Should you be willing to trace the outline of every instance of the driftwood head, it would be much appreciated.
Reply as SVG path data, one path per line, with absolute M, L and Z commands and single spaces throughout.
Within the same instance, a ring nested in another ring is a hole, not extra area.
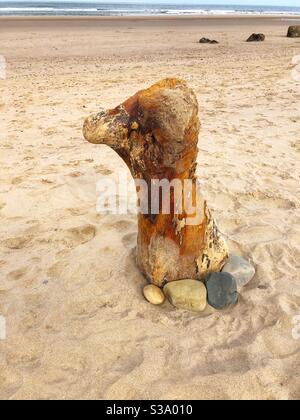
M 198 104 L 195 95 L 185 82 L 177 79 L 166 79 L 145 90 L 139 92 L 114 109 L 91 116 L 85 122 L 83 131 L 85 139 L 94 144 L 106 144 L 115 150 L 128 165 L 134 177 L 149 179 L 149 177 L 160 178 L 193 178 L 197 153 L 197 146 L 200 124 L 198 116 Z

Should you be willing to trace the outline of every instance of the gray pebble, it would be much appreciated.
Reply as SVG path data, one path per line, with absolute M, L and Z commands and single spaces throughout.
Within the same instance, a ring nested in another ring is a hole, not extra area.
M 239 290 L 248 284 L 252 280 L 255 275 L 255 268 L 249 262 L 242 258 L 238 256 L 232 255 L 229 259 L 222 271 L 224 273 L 228 273 L 232 275 L 235 279 L 237 283 L 237 289 Z

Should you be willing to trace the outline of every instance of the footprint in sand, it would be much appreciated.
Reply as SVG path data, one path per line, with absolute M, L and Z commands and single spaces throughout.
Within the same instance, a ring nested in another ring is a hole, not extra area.
M 132 249 L 136 244 L 137 232 L 132 232 L 134 233 L 129 233 L 124 235 L 122 239 L 123 245 L 127 248 Z
M 94 165 L 95 172 L 102 175 L 107 175 L 107 176 L 112 174 L 114 172 L 106 168 L 102 165 L 96 165 L 95 167 Z
M 124 261 L 124 272 L 127 273 L 131 273 L 130 277 L 130 281 L 132 285 L 134 285 L 139 288 L 144 284 L 145 280 L 144 276 L 143 276 L 138 268 L 136 261 L 137 256 L 137 252 L 136 247 L 133 247 L 129 252 L 127 256 Z M 140 293 L 140 289 L 139 292 L 137 293 Z
M 25 267 L 18 269 L 11 272 L 7 275 L 8 280 L 12 281 L 16 281 L 21 279 L 22 277 L 26 275 L 27 269 L 28 268 Z
M 23 369 L 27 368 L 32 369 L 39 365 L 44 353 L 44 343 L 39 340 L 35 337 L 35 339 L 31 337 L 25 337 L 25 335 L 16 335 L 10 339 L 7 348 L 7 359 L 8 365 L 13 366 L 19 366 L 21 365 Z
M 3 241 L 2 244 L 6 247 L 12 250 L 19 250 L 25 248 L 28 243 L 30 242 L 31 238 L 27 236 L 23 236 L 25 237 L 19 237 L 9 238 Z
M 86 210 L 85 209 L 75 208 L 67 208 L 66 211 L 72 216 L 80 216 L 86 214 Z
M 111 309 L 118 305 L 113 299 L 108 296 L 100 296 L 96 294 L 94 290 L 90 291 L 83 287 L 74 292 L 67 300 L 66 304 L 64 304 L 66 311 L 70 316 L 71 319 L 89 319 L 93 318 L 98 315 L 100 310 L 105 308 Z
M 67 163 L 63 164 L 64 167 L 75 167 L 79 166 L 81 162 L 77 160 L 72 160 Z
M 251 193 L 241 193 L 239 199 L 241 205 L 248 209 L 255 210 L 266 210 L 270 211 L 271 208 L 285 210 L 293 209 L 296 205 L 291 200 L 279 197 L 272 195 L 268 196 L 268 195 L 258 191 Z
M 242 244 L 262 244 L 282 239 L 282 234 L 278 228 L 268 225 L 258 225 L 256 226 L 250 226 L 241 230 L 235 234 L 235 240 Z
M 11 183 L 14 185 L 18 185 L 22 183 L 24 179 L 23 177 L 16 177 L 12 179 Z
M 63 232 L 63 237 L 65 237 L 71 239 L 73 245 L 81 245 L 86 243 L 92 240 L 96 235 L 96 230 L 95 226 L 87 224 L 88 225 L 78 226 L 80 227 L 71 228 Z
M 23 160 L 24 161 L 30 161 L 36 159 L 32 156 L 25 156 Z
M 43 184 L 47 185 L 51 185 L 55 183 L 55 182 L 51 180 L 46 178 L 42 178 L 40 182 Z
M 49 128 L 45 130 L 44 130 L 43 134 L 46 136 L 51 136 L 59 134 L 58 130 L 55 128 Z
M 135 225 L 136 224 L 129 220 L 119 220 L 113 223 L 109 224 L 108 223 L 108 228 L 112 228 L 117 230 L 120 231 L 127 231 L 133 228 Z
M 78 171 L 74 171 L 76 172 L 72 172 L 67 175 L 73 178 L 78 178 L 84 175 L 82 174 L 84 173 L 82 173 Z
M 9 399 L 11 397 L 22 387 L 23 383 L 23 378 L 22 376 L 15 368 L 6 366 L 0 366 L 1 378 L 1 382 L 0 399 L 3 400 Z
M 6 149 L 11 150 L 15 148 L 10 144 L 4 144 L 0 147 L 3 149 Z
M 64 260 L 57 262 L 48 269 L 46 274 L 48 278 L 53 279 L 55 279 L 60 278 L 61 274 L 65 268 L 66 266 L 66 264 Z

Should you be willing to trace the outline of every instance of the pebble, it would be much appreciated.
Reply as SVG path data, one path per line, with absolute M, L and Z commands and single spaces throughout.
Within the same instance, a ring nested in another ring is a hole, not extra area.
M 162 290 L 158 287 L 154 285 L 150 284 L 151 285 L 146 285 L 143 290 L 143 292 L 145 299 L 149 302 L 154 305 L 161 305 L 165 300 L 165 296 Z
M 238 299 L 237 286 L 235 278 L 231 274 L 222 272 L 216 272 L 210 274 L 205 280 L 205 284 L 207 289 L 208 299 L 209 305 L 216 309 L 223 309 L 228 305 L 237 303 Z
M 164 286 L 164 292 L 166 296 L 172 305 L 179 309 L 183 309 L 195 312 L 200 312 L 204 311 L 207 305 L 207 293 L 206 289 L 204 285 L 201 281 L 188 279 L 175 281 L 169 283 Z
M 248 284 L 252 280 L 255 275 L 255 268 L 249 262 L 242 258 L 238 256 L 232 255 L 228 260 L 222 271 L 231 274 L 235 278 L 237 285 L 237 289 L 239 290 Z

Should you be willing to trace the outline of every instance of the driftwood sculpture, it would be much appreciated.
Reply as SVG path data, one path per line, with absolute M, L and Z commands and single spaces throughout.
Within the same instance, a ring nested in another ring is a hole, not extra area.
M 199 184 L 195 174 L 196 169 L 197 147 L 200 124 L 198 116 L 198 103 L 195 95 L 185 82 L 177 79 L 166 79 L 145 90 L 139 92 L 114 109 L 90 117 L 85 121 L 83 130 L 85 139 L 94 144 L 105 144 L 115 150 L 128 166 L 134 179 L 145 181 L 149 190 L 141 195 L 141 190 L 138 199 L 148 201 L 156 182 L 163 180 L 181 182 L 182 194 L 175 193 L 174 187 L 170 189 L 169 198 L 171 205 L 169 214 L 163 211 L 165 198 L 159 197 L 159 211 L 154 213 L 150 203 L 147 212 L 138 212 L 138 235 L 137 262 L 140 269 L 150 282 L 160 287 L 171 281 L 188 278 L 201 280 L 211 272 L 220 271 L 228 259 L 228 250 L 225 242 L 220 234 L 204 200 L 198 200 Z M 190 215 L 182 205 L 184 184 L 187 179 L 191 187 L 188 195 L 197 207 Z

